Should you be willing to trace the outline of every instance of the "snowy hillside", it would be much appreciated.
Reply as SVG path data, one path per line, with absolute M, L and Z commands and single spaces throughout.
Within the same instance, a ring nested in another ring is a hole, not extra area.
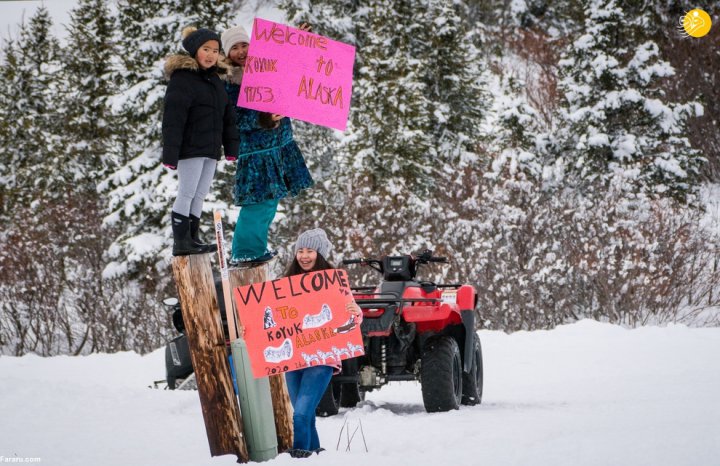
M 550 331 L 506 333 L 479 331 L 484 347 L 486 381 L 483 405 L 432 415 L 424 413 L 419 384 L 397 383 L 372 393 L 357 409 L 341 411 L 340 416 L 317 420 L 321 440 L 327 451 L 302 463 L 322 465 L 526 465 L 716 465 L 720 456 L 720 328 L 692 329 L 680 326 L 638 328 L 633 330 L 587 320 Z M 154 390 L 147 386 L 164 375 L 162 350 L 143 357 L 130 353 L 76 357 L 41 358 L 34 356 L 0 358 L 0 413 L 0 457 L 40 458 L 43 465 L 235 465 L 233 457 L 210 458 L 197 393 Z M 352 443 L 350 452 L 334 450 L 345 415 L 354 429 L 361 420 L 369 452 L 365 452 L 359 433 Z M 268 465 L 299 464 L 287 455 L 281 455 Z

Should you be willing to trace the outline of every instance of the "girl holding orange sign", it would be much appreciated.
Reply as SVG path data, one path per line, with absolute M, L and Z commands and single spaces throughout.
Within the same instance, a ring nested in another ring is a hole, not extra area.
M 294 434 L 293 449 L 288 452 L 294 457 L 309 457 L 313 452 L 318 453 L 324 449 L 320 447 L 319 438 L 316 427 L 316 419 L 315 412 L 334 372 L 339 372 L 340 364 L 335 365 L 316 365 L 285 373 L 286 381 L 291 402 L 294 408 L 293 421 Z M 326 259 L 331 249 L 331 244 L 324 230 L 318 228 L 303 232 L 299 236 L 294 247 L 294 257 L 287 269 L 285 276 L 289 276 L 322 270 L 334 268 Z M 346 308 L 355 324 L 361 324 L 363 316 L 361 309 L 355 302 L 347 303 Z

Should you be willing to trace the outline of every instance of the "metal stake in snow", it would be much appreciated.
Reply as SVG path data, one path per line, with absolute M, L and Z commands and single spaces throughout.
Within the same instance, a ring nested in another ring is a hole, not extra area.
M 362 421 L 358 418 L 358 424 L 351 435 L 350 432 L 351 427 L 349 423 L 349 418 L 346 416 L 338 437 L 338 441 L 336 445 L 336 451 L 339 450 L 340 444 L 342 436 L 344 430 L 346 434 L 346 442 L 347 440 L 345 451 L 348 452 L 350 451 L 352 441 L 359 430 L 360 431 L 364 446 L 366 452 L 369 452 L 366 441 L 363 428 L 362 427 Z

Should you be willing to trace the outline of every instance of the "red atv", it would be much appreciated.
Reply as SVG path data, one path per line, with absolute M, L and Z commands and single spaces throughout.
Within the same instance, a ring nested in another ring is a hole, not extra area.
M 483 383 L 483 366 L 480 340 L 475 330 L 475 309 L 477 298 L 474 286 L 457 284 L 442 285 L 416 279 L 416 274 L 421 265 L 434 262 L 447 263 L 446 258 L 433 256 L 430 250 L 417 255 L 386 256 L 380 259 L 354 259 L 342 261 L 345 265 L 354 264 L 371 267 L 383 275 L 383 280 L 378 287 L 366 286 L 352 288 L 355 300 L 362 309 L 364 317 L 361 327 L 365 350 L 365 356 L 344 361 L 342 374 L 334 376 L 317 410 L 318 416 L 336 415 L 339 407 L 353 407 L 364 398 L 366 392 L 379 388 L 391 381 L 420 381 L 425 409 L 430 413 L 458 409 L 460 404 L 475 405 L 481 402 Z

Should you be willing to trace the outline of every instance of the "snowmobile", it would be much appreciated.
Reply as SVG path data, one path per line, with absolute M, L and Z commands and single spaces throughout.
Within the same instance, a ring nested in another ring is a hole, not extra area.
M 354 407 L 365 397 L 365 393 L 378 389 L 392 381 L 420 381 L 424 405 L 427 412 L 441 412 L 459 408 L 459 404 L 474 405 L 481 403 L 483 384 L 483 365 L 480 339 L 475 330 L 477 295 L 474 287 L 466 284 L 439 284 L 418 279 L 417 272 L 422 265 L 433 263 L 447 263 L 446 258 L 433 256 L 432 251 L 426 250 L 417 255 L 384 256 L 378 259 L 373 258 L 344 260 L 342 264 L 367 266 L 382 274 L 383 279 L 378 286 L 361 286 L 352 288 L 354 299 L 364 312 L 361 328 L 365 350 L 365 356 L 343 361 L 343 372 L 334 376 L 319 405 L 317 415 L 330 416 L 338 413 L 339 407 Z
M 197 389 L 190 353 L 190 351 L 182 315 L 181 304 L 177 298 L 172 297 L 164 299 L 163 303 L 172 313 L 172 318 L 173 326 L 180 334 L 171 340 L 167 345 L 165 351 L 165 359 L 167 388 L 171 390 L 180 389 Z M 224 301 L 218 298 L 218 301 L 224 333 L 227 341 L 229 333 L 227 328 L 227 324 Z M 220 277 L 215 277 L 215 285 L 218 296 L 222 296 L 222 282 Z
M 180 389 L 196 389 L 188 341 L 185 332 L 180 303 L 177 298 L 171 298 L 166 298 L 162 303 L 172 311 L 172 321 L 175 328 L 180 334 L 171 340 L 167 345 L 165 349 L 165 359 L 167 388 L 171 390 Z

